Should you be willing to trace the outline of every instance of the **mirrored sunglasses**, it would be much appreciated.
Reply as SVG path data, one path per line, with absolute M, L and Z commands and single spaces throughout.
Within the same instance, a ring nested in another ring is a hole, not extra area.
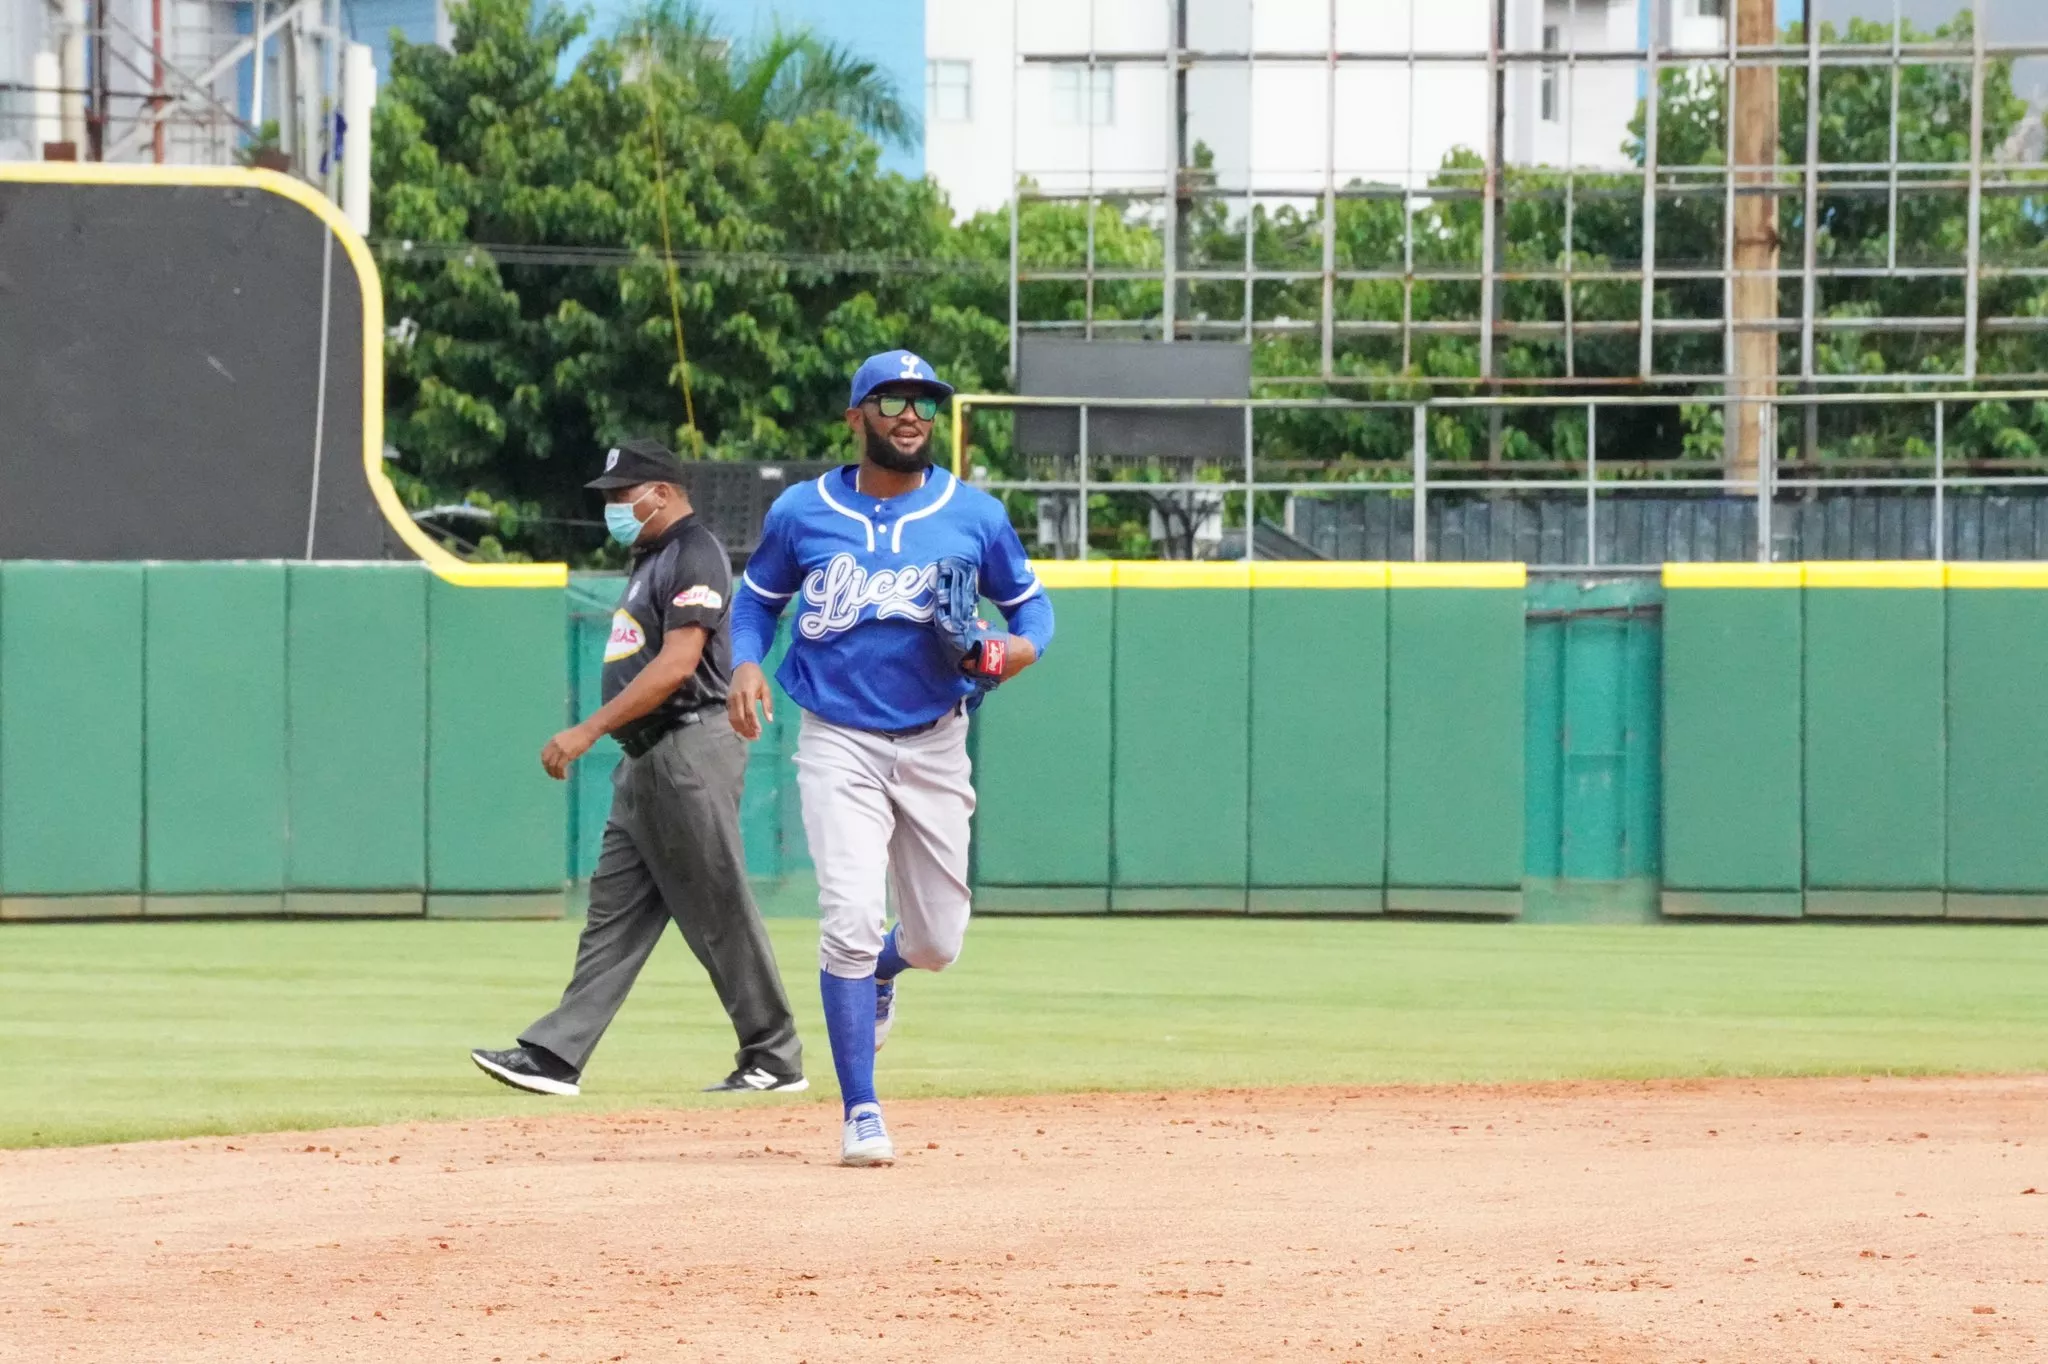
M 935 420 L 939 406 L 939 399 L 927 396 L 909 397 L 901 395 L 878 395 L 872 399 L 880 414 L 887 418 L 899 417 L 908 408 L 913 409 L 918 419 L 928 422 Z

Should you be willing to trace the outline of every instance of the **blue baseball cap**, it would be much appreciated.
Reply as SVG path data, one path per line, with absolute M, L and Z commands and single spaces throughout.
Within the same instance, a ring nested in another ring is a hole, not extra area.
M 872 356 L 861 364 L 852 379 L 849 407 L 858 407 L 877 388 L 890 383 L 914 383 L 941 399 L 949 399 L 954 393 L 953 387 L 938 378 L 932 366 L 921 357 L 910 351 L 899 349 Z

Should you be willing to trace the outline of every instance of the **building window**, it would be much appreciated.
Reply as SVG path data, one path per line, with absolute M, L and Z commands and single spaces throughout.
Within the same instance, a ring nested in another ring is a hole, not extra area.
M 1091 67 L 1079 64 L 1062 64 L 1051 67 L 1052 118 L 1055 123 L 1069 125 L 1108 126 L 1114 124 L 1114 68 L 1109 66 Z
M 972 120 L 971 63 L 967 61 L 933 60 L 927 62 L 926 103 L 929 120 L 940 123 L 964 123 Z
M 1695 0 L 1696 10 L 1697 15 L 1704 18 L 1725 18 L 1727 11 L 1726 0 Z
M 1539 93 L 1540 101 L 1540 118 L 1546 122 L 1560 122 L 1559 71 L 1555 64 L 1546 64 L 1541 69 Z M 1560 28 L 1554 25 L 1545 25 L 1542 30 L 1542 47 L 1545 52 L 1557 52 L 1560 46 Z

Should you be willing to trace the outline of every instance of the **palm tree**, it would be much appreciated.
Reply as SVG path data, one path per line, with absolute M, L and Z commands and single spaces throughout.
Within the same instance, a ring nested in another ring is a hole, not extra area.
M 738 128 L 751 146 L 757 144 L 768 126 L 818 112 L 836 112 L 878 141 L 913 148 L 921 131 L 921 118 L 904 103 L 894 80 L 876 64 L 805 29 L 784 30 L 779 23 L 755 46 L 738 46 L 725 37 L 694 0 L 647 0 L 623 18 L 616 33 L 619 43 L 641 61 L 650 60 L 680 77 L 695 91 L 700 113 Z

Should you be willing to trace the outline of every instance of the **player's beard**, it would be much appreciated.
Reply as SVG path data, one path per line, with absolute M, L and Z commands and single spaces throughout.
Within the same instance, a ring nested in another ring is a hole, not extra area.
M 929 435 L 914 451 L 906 453 L 898 449 L 886 435 L 875 430 L 872 425 L 866 425 L 864 435 L 864 454 L 869 461 L 888 471 L 907 474 L 920 472 L 929 466 L 931 440 Z

